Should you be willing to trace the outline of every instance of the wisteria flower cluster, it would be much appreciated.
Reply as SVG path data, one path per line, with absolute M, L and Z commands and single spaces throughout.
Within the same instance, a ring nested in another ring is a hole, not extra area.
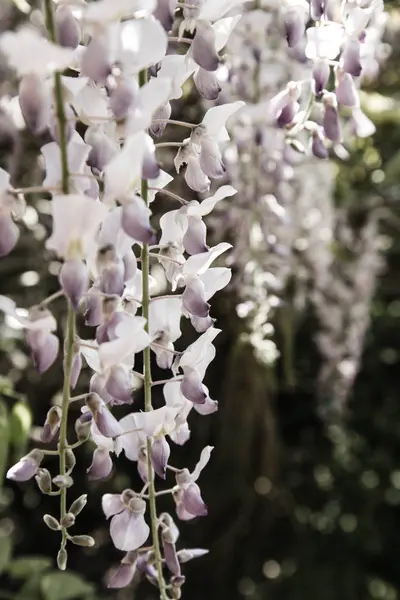
M 25 195 L 33 192 L 51 195 L 52 231 L 45 247 L 63 263 L 59 271 L 60 290 L 24 314 L 9 297 L 0 297 L 0 309 L 24 327 L 35 366 L 42 374 L 53 364 L 63 347 L 64 380 L 61 406 L 50 407 L 41 434 L 42 448 L 35 448 L 8 471 L 7 478 L 20 482 L 35 478 L 42 493 L 60 497 L 60 515 L 44 515 L 45 524 L 62 535 L 57 561 L 60 569 L 66 569 L 68 543 L 90 547 L 96 542 L 88 535 L 71 535 L 70 529 L 87 502 L 86 494 L 69 503 L 66 491 L 73 485 L 74 449 L 89 439 L 96 445 L 88 472 L 88 480 L 106 479 L 121 452 L 136 465 L 144 488 L 103 495 L 102 506 L 115 547 L 125 553 L 108 586 L 119 588 L 128 585 L 136 572 L 158 586 L 161 599 L 180 597 L 184 578 L 180 565 L 207 551 L 178 549 L 179 532 L 175 519 L 188 520 L 208 514 L 197 480 L 210 458 L 212 447 L 206 445 L 194 470 L 170 465 L 170 443 L 182 445 L 191 437 L 188 418 L 192 409 L 205 416 L 216 411 L 218 406 L 203 382 L 207 368 L 215 355 L 214 341 L 219 332 L 211 315 L 209 299 L 230 282 L 230 269 L 213 266 L 214 261 L 231 247 L 225 242 L 209 248 L 204 219 L 220 201 L 237 193 L 231 185 L 225 185 L 202 201 L 188 201 L 166 188 L 174 176 L 160 169 L 157 158 L 158 145 L 155 141 L 169 124 L 187 127 L 192 134 L 180 145 L 175 160 L 176 172 L 185 167 L 185 181 L 193 191 L 208 193 L 211 182 L 225 173 L 220 146 L 229 140 L 225 122 L 245 104 L 239 101 L 210 108 L 199 125 L 171 120 L 172 101 L 182 97 L 182 86 L 191 75 L 201 95 L 215 100 L 219 92 L 216 76 L 222 50 L 239 18 L 237 0 L 198 0 L 187 5 L 168 0 L 100 0 L 96 2 L 44 0 L 44 20 L 1 35 L 0 48 L 19 78 L 19 107 L 27 125 L 34 134 L 48 133 L 54 139 L 41 148 L 46 173 L 42 186 L 22 189 L 11 188 L 9 173 L 0 171 L 0 255 L 7 256 L 18 242 L 19 230 L 16 220 L 23 212 Z M 68 306 L 64 345 L 56 335 L 57 323 L 50 310 L 52 300 L 64 296 Z M 182 352 L 174 347 L 181 336 L 181 318 L 189 319 L 199 337 Z M 152 261 L 162 268 L 171 293 L 165 295 L 153 294 Z M 151 205 L 157 194 L 164 195 L 166 207 L 160 220 L 161 236 L 153 229 Z M 69 408 L 72 402 L 82 402 L 81 415 L 75 422 L 76 442 L 67 440 Z M 170 493 L 177 515 L 157 514 L 156 499 L 159 493 Z M 71 395 L 85 365 L 93 371 L 89 391 L 77 396 Z M 133 395 L 135 378 L 143 382 L 145 411 L 136 410 Z M 92 339 L 82 339 L 77 328 L 77 314 L 84 313 L 87 325 L 94 328 Z M 152 405 L 152 387 L 163 385 L 165 405 L 155 410 Z M 152 381 L 151 360 L 171 374 L 167 379 Z M 51 473 L 44 465 L 47 456 L 59 455 L 59 473 Z M 156 491 L 156 481 L 171 476 L 175 479 L 168 490 Z M 143 352 L 143 373 L 135 371 L 135 357 Z M 118 406 L 132 405 L 132 412 L 118 419 Z M 184 54 L 171 52 L 177 44 L 189 50 Z M 178 37 L 170 35 L 177 26 Z M 182 37 L 187 30 L 192 37 Z
M 260 0 L 246 7 L 245 13 L 228 41 L 227 61 L 220 69 L 220 79 L 225 80 L 224 101 L 245 100 L 247 105 L 230 124 L 231 141 L 224 154 L 229 179 L 239 192 L 234 206 L 222 205 L 224 223 L 235 236 L 235 247 L 230 257 L 235 263 L 235 286 L 239 302 L 236 310 L 246 323 L 246 341 L 252 345 L 257 359 L 262 363 L 273 364 L 280 351 L 274 341 L 276 307 L 286 304 L 284 321 L 285 335 L 290 335 L 290 315 L 302 310 L 308 300 L 315 304 L 320 321 L 321 334 L 316 337 L 331 380 L 333 372 L 337 379 L 351 356 L 352 372 L 356 372 L 357 358 L 349 348 L 361 347 L 366 325 L 357 327 L 358 343 L 344 344 L 341 340 L 346 339 L 348 306 L 343 304 L 338 273 L 347 269 L 332 252 L 334 240 L 340 246 L 349 236 L 349 227 L 343 214 L 339 215 L 334 203 L 335 167 L 327 156 L 334 153 L 341 158 L 348 156 L 347 146 L 355 137 L 370 136 L 375 128 L 360 108 L 359 89 L 363 81 L 374 77 L 388 52 L 382 38 L 387 15 L 379 2 L 280 2 L 276 0 Z M 353 107 L 340 102 L 334 112 L 341 134 L 337 141 L 329 139 L 324 130 L 325 96 L 334 97 L 348 45 L 357 50 L 359 73 L 349 75 L 357 97 Z M 337 296 L 335 315 L 342 314 L 343 318 L 337 319 L 333 336 L 333 313 L 330 299 L 334 289 Z M 363 315 L 368 311 L 369 293 L 360 295 L 359 303 L 364 303 Z M 321 70 L 325 72 L 326 80 L 318 89 L 316 78 Z M 349 26 L 355 19 L 363 31 Z M 332 398 L 337 392 L 329 386 Z M 373 228 L 368 226 L 368 238 Z M 343 407 L 343 393 L 339 404 Z

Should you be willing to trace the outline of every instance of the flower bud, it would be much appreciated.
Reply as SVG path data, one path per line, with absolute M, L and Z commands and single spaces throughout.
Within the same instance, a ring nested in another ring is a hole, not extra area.
M 301 10 L 296 7 L 290 10 L 287 10 L 284 16 L 284 22 L 285 34 L 287 42 L 290 48 L 295 47 L 301 40 L 304 34 L 305 28 L 305 21 L 304 17 L 301 13 Z
M 109 102 L 110 108 L 117 120 L 121 120 L 125 119 L 135 99 L 137 91 L 131 82 L 120 78 L 116 82 L 116 86 L 110 91 Z
M 112 471 L 113 463 L 108 450 L 104 448 L 96 448 L 93 454 L 92 464 L 87 471 L 89 481 L 95 481 L 107 478 Z
M 85 535 L 76 535 L 69 538 L 72 543 L 79 546 L 86 547 L 92 547 L 95 545 L 95 541 L 91 536 Z
M 38 76 L 34 74 L 27 74 L 22 77 L 19 88 L 19 101 L 22 114 L 30 130 L 35 134 L 41 133 L 47 128 L 50 117 L 50 100 L 48 88 L 43 80 Z
M 193 548 L 195 549 L 184 549 L 180 550 L 177 554 L 178 558 L 181 563 L 185 563 L 195 558 L 197 558 L 205 555 L 208 554 L 209 550 L 205 549 L 197 548 Z
M 37 449 L 34 449 L 27 455 L 23 457 L 13 466 L 9 469 L 6 475 L 7 478 L 16 481 L 26 481 L 32 478 L 36 474 L 41 463 L 44 457 L 43 452 Z
M 51 476 L 48 470 L 46 469 L 40 468 L 38 471 L 37 476 L 36 474 L 35 479 L 41 492 L 45 494 L 49 494 L 50 493 L 52 489 L 52 485 Z
M 65 262 L 61 268 L 59 276 L 59 280 L 64 292 L 68 297 L 70 299 L 75 310 L 78 310 L 80 302 L 84 293 L 89 289 L 89 271 L 85 262 L 77 258 L 75 259 L 70 259 Z
M 166 479 L 166 470 L 170 453 L 170 448 L 168 443 L 164 437 L 153 441 L 151 448 L 151 462 L 154 470 L 162 479 Z
M 211 72 L 199 67 L 195 73 L 193 77 L 194 82 L 198 92 L 206 99 L 211 100 L 216 100 L 218 97 L 221 90 L 218 79 L 215 73 Z
M 72 471 L 76 464 L 76 459 L 74 454 L 72 450 L 71 449 L 67 449 L 65 453 L 65 457 L 66 467 L 69 472 L 71 472 Z
M 57 475 L 57 476 L 52 479 L 54 480 L 52 480 L 55 485 L 61 489 L 62 488 L 68 488 L 72 486 L 73 484 L 73 480 L 70 476 L 66 475 Z
M 87 495 L 83 494 L 74 501 L 71 506 L 68 512 L 76 516 L 79 515 L 82 510 L 83 510 L 87 503 Z
M 219 65 L 219 57 L 215 45 L 215 32 L 211 24 L 204 21 L 198 21 L 196 25 L 196 32 L 191 47 L 192 55 L 195 62 L 201 67 L 207 71 L 216 71 Z
M 87 440 L 89 438 L 90 434 L 91 424 L 91 420 L 87 421 L 83 421 L 81 417 L 76 420 L 75 425 L 75 430 L 78 441 L 83 442 Z M 89 414 L 91 417 L 90 413 Z
M 43 515 L 43 519 L 46 524 L 51 530 L 56 531 L 60 530 L 61 526 L 59 522 L 52 516 L 48 514 Z
M 72 12 L 69 6 L 59 6 L 56 11 L 54 18 L 58 42 L 60 46 L 75 49 L 79 45 L 81 37 L 81 33 L 79 25 Z
M 61 410 L 58 406 L 54 406 L 50 408 L 47 414 L 46 420 L 43 429 L 41 433 L 40 438 L 43 443 L 48 443 L 52 441 L 58 430 L 60 425 L 61 419 Z
M 160 106 L 153 114 L 153 120 L 156 120 L 158 122 L 153 123 L 150 128 L 151 133 L 157 137 L 161 137 L 167 124 L 167 120 L 170 118 L 172 109 L 171 105 L 169 102 L 164 105 Z M 159 120 L 163 119 L 163 121 Z
M 72 513 L 67 513 L 61 520 L 60 522 L 62 527 L 67 528 L 71 527 L 75 522 L 75 515 Z
M 57 565 L 59 569 L 63 571 L 66 569 L 68 556 L 65 548 L 61 548 L 58 553 L 57 556 Z

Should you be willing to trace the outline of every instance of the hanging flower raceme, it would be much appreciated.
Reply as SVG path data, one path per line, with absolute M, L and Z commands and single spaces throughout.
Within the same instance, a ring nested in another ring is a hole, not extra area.
M 118 494 L 104 494 L 102 504 L 114 546 L 126 554 L 109 582 L 110 587 L 125 587 L 137 572 L 159 587 L 161 600 L 167 600 L 167 588 L 177 598 L 185 579 L 180 566 L 207 551 L 202 549 L 179 549 L 179 531 L 170 513 L 156 514 L 157 484 L 175 474 L 167 491 L 180 519 L 186 520 L 208 513 L 196 481 L 210 457 L 211 447 L 206 447 L 194 472 L 175 467 L 171 445 L 184 443 L 190 438 L 189 419 L 192 408 L 203 416 L 216 412 L 218 405 L 203 382 L 208 365 L 215 356 L 214 339 L 220 330 L 215 328 L 209 299 L 230 282 L 230 269 L 212 264 L 231 247 L 227 242 L 208 247 L 205 219 L 219 202 L 236 194 L 235 188 L 225 185 L 207 199 L 186 201 L 167 188 L 174 174 L 160 169 L 156 138 L 168 131 L 174 101 L 183 97 L 182 87 L 191 76 L 202 96 L 216 100 L 221 88 L 216 71 L 220 63 L 220 55 L 240 17 L 241 0 L 198 2 L 196 6 L 182 8 L 175 0 L 111 0 L 63 2 L 44 0 L 47 34 L 33 26 L 0 36 L 0 48 L 20 79 L 19 103 L 24 120 L 35 136 L 48 132 L 53 140 L 41 146 L 43 185 L 25 189 L 50 196 L 51 231 L 45 244 L 46 251 L 62 263 L 58 271 L 59 290 L 29 310 L 18 309 L 10 299 L 0 296 L 0 309 L 6 314 L 6 323 L 24 329 L 36 367 L 43 374 L 58 356 L 59 342 L 55 329 L 65 329 L 61 402 L 49 407 L 39 440 L 50 449 L 35 448 L 8 471 L 7 477 L 17 482 L 34 478 L 42 493 L 60 497 L 60 516 L 44 515 L 46 526 L 62 534 L 57 563 L 60 569 L 67 568 L 68 544 L 92 546 L 95 540 L 88 535 L 70 535 L 69 530 L 86 504 L 86 494 L 67 505 L 76 459 L 73 449 L 89 440 L 93 443 L 92 460 L 86 465 L 88 481 L 108 479 L 122 454 L 135 464 L 144 485 L 142 491 L 125 490 Z M 191 189 L 202 193 L 225 172 L 221 150 L 229 139 L 225 123 L 245 103 L 236 102 L 209 108 L 200 124 L 171 122 L 191 129 L 191 136 L 184 141 L 174 162 L 177 172 L 186 163 L 185 179 Z M 12 189 L 8 173 L 0 170 L 0 255 L 5 256 L 17 243 L 18 231 L 13 219 L 21 215 L 23 190 Z M 194 40 L 180 39 L 187 54 L 171 53 L 168 33 L 173 28 L 176 13 L 181 15 L 181 28 L 194 32 Z M 75 424 L 76 442 L 66 440 L 70 403 L 81 401 L 83 406 Z M 182 318 L 190 320 L 196 340 L 185 350 L 179 350 Z M 58 326 L 48 307 L 58 297 L 67 301 L 67 316 Z M 150 207 L 157 194 L 165 196 L 159 229 Z M 53 453 L 60 454 L 59 472 L 53 475 L 41 464 Z M 152 387 L 163 384 L 165 405 L 152 407 Z M 152 381 L 151 366 L 153 360 L 171 376 L 167 380 Z M 81 369 L 91 370 L 90 385 L 82 390 Z M 80 313 L 93 332 L 82 337 Z M 159 274 L 161 268 L 168 293 L 160 295 Z M 144 388 L 144 411 L 136 401 L 140 385 Z M 182 207 L 176 211 L 173 199 L 181 201 Z M 121 418 L 120 405 L 130 411 Z M 143 373 L 135 370 L 136 364 L 143 364 Z

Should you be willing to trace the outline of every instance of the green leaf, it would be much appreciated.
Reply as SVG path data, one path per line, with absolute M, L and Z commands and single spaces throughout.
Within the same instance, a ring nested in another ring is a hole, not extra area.
M 8 410 L 6 404 L 0 399 L 0 487 L 2 484 L 7 463 L 9 440 L 9 425 Z
M 94 590 L 94 586 L 86 582 L 79 576 L 71 573 L 67 573 L 51 572 L 43 577 L 41 584 L 41 589 L 44 600 L 72 600 L 86 597 L 93 594 Z
M 4 537 L 0 536 L 0 575 L 9 563 L 12 553 L 12 542 L 10 536 Z
M 15 403 L 12 409 L 10 417 L 11 443 L 14 446 L 18 459 L 25 453 L 29 437 L 32 424 L 32 416 L 31 411 L 26 401 L 23 400 Z
M 27 579 L 31 576 L 48 570 L 52 566 L 52 561 L 49 557 L 33 556 L 23 557 L 14 560 L 8 565 L 7 570 L 11 577 L 17 579 Z
M 22 586 L 18 592 L 15 596 L 15 600 L 42 600 L 41 589 L 41 582 L 42 574 L 35 574 L 30 577 Z

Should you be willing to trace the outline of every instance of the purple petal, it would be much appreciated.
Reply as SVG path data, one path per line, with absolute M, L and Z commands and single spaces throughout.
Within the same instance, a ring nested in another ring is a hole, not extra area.
M 105 388 L 106 384 L 106 376 L 96 373 L 95 373 L 90 381 L 89 388 L 90 392 L 97 393 L 106 404 L 113 405 L 113 398 L 107 393 Z
M 194 277 L 189 280 L 182 295 L 182 306 L 188 313 L 198 317 L 204 318 L 208 317 L 209 313 L 210 305 L 205 299 L 205 288 L 203 283 L 199 277 Z
M 218 143 L 214 140 L 204 136 L 201 143 L 201 148 L 199 162 L 201 169 L 205 175 L 211 178 L 219 178 L 223 176 L 226 170 L 222 160 L 222 155 Z
M 22 458 L 13 466 L 7 471 L 6 477 L 11 480 L 20 482 L 28 480 L 35 476 L 37 472 L 41 462 L 44 456 L 43 453 L 38 450 L 34 450 Z
M 107 587 L 113 589 L 120 589 L 126 587 L 131 583 L 135 573 L 135 564 L 125 564 L 121 563 L 116 570 L 111 576 L 108 580 Z
M 173 0 L 171 3 L 171 0 L 158 0 L 156 9 L 153 13 L 154 17 L 159 20 L 166 32 L 169 32 L 172 28 L 174 21 L 174 13 L 177 2 L 177 0 Z
M 28 343 L 31 349 L 33 360 L 36 368 L 41 374 L 51 367 L 57 357 L 59 349 L 59 340 L 55 334 L 49 334 L 44 337 L 42 336 L 38 336 L 37 332 L 29 331 L 26 335 Z
M 204 21 L 198 21 L 196 25 L 196 32 L 191 47 L 193 59 L 198 65 L 207 71 L 216 71 L 219 65 L 219 57 L 215 45 L 215 32 L 212 26 L 208 23 Z
M 183 244 L 186 251 L 191 255 L 199 254 L 208 251 L 208 247 L 206 244 L 206 232 L 207 234 L 206 226 L 202 220 L 192 216 L 188 216 L 188 227 L 183 238 Z
M 124 510 L 123 512 L 113 517 L 110 526 L 110 534 L 115 547 L 120 550 L 127 551 L 136 550 L 146 542 L 150 532 L 150 528 L 146 523 L 143 515 L 136 515 L 128 510 Z
M 93 454 L 93 457 L 91 465 L 87 471 L 88 475 L 88 479 L 91 481 L 104 479 L 108 477 L 112 470 L 113 464 L 110 456 L 109 451 L 103 448 L 96 448 Z
M 50 101 L 47 88 L 44 82 L 41 78 L 34 74 L 29 74 L 22 77 L 19 87 L 19 101 L 22 114 L 30 130 L 35 134 L 42 133 L 48 126 L 50 118 Z
M 116 85 L 110 93 L 109 100 L 110 108 L 117 120 L 121 120 L 126 118 L 127 114 L 135 99 L 136 91 L 130 82 L 123 79 L 119 79 Z
M 121 296 L 123 292 L 125 287 L 124 280 L 124 273 L 123 264 L 119 263 L 107 269 L 102 272 L 98 283 L 100 291 L 108 295 L 114 295 Z
M 79 45 L 81 37 L 81 33 L 79 25 L 76 19 L 75 19 L 71 10 L 68 6 L 61 6 L 57 8 L 54 16 L 58 43 L 62 46 L 74 49 Z
M 82 56 L 81 65 L 81 75 L 87 76 L 97 83 L 105 83 L 111 71 L 108 59 L 108 54 L 107 49 L 103 41 L 97 38 L 92 38 L 89 44 L 86 48 Z
M 152 134 L 157 137 L 159 137 L 162 135 L 167 124 L 167 120 L 170 118 L 172 110 L 171 104 L 168 101 L 168 103 L 158 108 L 153 114 L 153 120 L 157 120 L 166 119 L 162 122 L 157 122 L 152 124 L 150 129 Z
M 324 159 L 328 158 L 328 151 L 323 141 L 323 137 L 317 132 L 313 130 L 312 136 L 312 140 L 311 149 L 314 156 L 318 158 Z
M 61 268 L 59 276 L 59 280 L 63 290 L 70 300 L 75 310 L 78 310 L 81 299 L 89 287 L 89 271 L 86 263 L 79 259 L 70 259 L 65 262 Z
M 177 553 L 179 562 L 183 564 L 191 560 L 196 558 L 201 557 L 209 553 L 209 550 L 200 548 L 195 548 L 191 549 L 183 549 L 181 550 Z
M 359 100 L 358 93 L 353 80 L 352 76 L 348 73 L 338 73 L 337 77 L 338 77 L 336 89 L 336 95 L 338 102 L 344 106 L 350 107 L 354 107 L 359 105 Z
M 189 513 L 195 516 L 205 516 L 208 512 L 207 507 L 202 499 L 200 489 L 196 483 L 192 483 L 184 490 L 182 498 L 182 503 L 185 510 Z
M 199 159 L 197 156 L 192 155 L 188 157 L 187 166 L 185 174 L 185 180 L 188 185 L 191 189 L 200 193 L 204 193 L 208 191 L 210 187 L 210 182 L 209 178 L 205 175 L 200 166 Z
M 122 429 L 117 420 L 112 414 L 106 407 L 102 407 L 102 409 L 95 415 L 93 417 L 97 427 L 102 435 L 106 436 L 104 437 L 114 438 L 122 433 Z
M 174 575 L 181 575 L 181 570 L 180 565 L 176 551 L 175 544 L 166 541 L 164 536 L 162 535 L 163 554 L 165 559 L 166 565 L 170 571 Z
M 48 411 L 44 426 L 40 436 L 41 441 L 46 444 L 51 442 L 54 438 L 59 429 L 61 420 L 61 408 L 54 406 Z
M 99 171 L 103 171 L 108 162 L 116 155 L 116 148 L 112 141 L 108 137 L 104 131 L 94 131 L 89 128 L 85 135 L 85 142 L 92 147 L 88 157 L 87 163 L 89 167 L 96 169 Z
M 142 200 L 138 199 L 137 201 L 129 202 L 124 203 L 122 211 L 122 226 L 125 232 L 133 238 L 143 243 L 150 243 L 154 235 L 149 220 L 149 213 Z
M 194 82 L 197 89 L 201 96 L 209 100 L 216 100 L 218 97 L 221 90 L 216 74 L 199 67 L 195 73 L 193 77 Z
M 283 108 L 277 120 L 277 125 L 282 128 L 292 123 L 294 118 L 299 110 L 299 103 L 291 99 Z
M 124 255 L 123 259 L 124 271 L 124 281 L 126 282 L 133 278 L 137 271 L 137 261 L 135 255 L 131 249 L 127 254 Z
M 313 76 L 315 84 L 315 92 L 318 97 L 327 85 L 330 75 L 330 67 L 326 60 L 320 59 L 315 62 L 313 72 Z
M 96 326 L 100 324 L 103 316 L 102 309 L 102 299 L 96 288 L 92 287 L 89 292 L 94 291 L 86 297 L 85 302 L 85 319 L 86 325 L 92 326 Z
M 133 402 L 132 393 L 132 382 L 125 369 L 119 366 L 114 366 L 111 370 L 109 377 L 108 377 L 105 389 L 108 394 L 119 401 L 124 404 L 130 404 Z
M 321 18 L 324 14 L 325 6 L 328 2 L 325 0 L 310 0 L 310 15 L 313 20 L 316 21 L 320 20 Z
M 166 479 L 166 470 L 170 453 L 170 448 L 168 443 L 164 437 L 153 441 L 151 448 L 151 462 L 154 470 L 162 479 Z
M 285 35 L 288 45 L 292 48 L 296 46 L 302 39 L 305 31 L 305 21 L 302 14 L 299 10 L 293 9 L 286 12 L 284 16 L 284 21 Z
M 78 351 L 73 358 L 73 360 L 71 370 L 71 388 L 74 389 L 76 387 L 82 367 L 82 357 L 80 353 Z
M 344 71 L 355 77 L 361 76 L 362 68 L 360 57 L 360 40 L 352 38 L 348 38 L 346 42 L 342 53 L 341 62 L 341 66 Z
M 75 131 L 75 124 L 74 120 L 69 119 L 69 117 L 74 117 L 74 113 L 69 105 L 65 103 L 64 110 L 67 121 L 64 127 L 65 136 L 68 143 L 71 140 L 72 136 Z M 55 141 L 60 145 L 60 128 L 59 121 L 53 110 L 50 116 L 48 125 L 50 134 Z
M 144 151 L 142 171 L 142 178 L 147 179 L 157 179 L 160 175 L 160 168 L 155 155 L 155 150 L 145 147 Z
M 190 319 L 191 323 L 195 330 L 199 333 L 203 333 L 209 329 L 214 326 L 216 320 L 210 316 L 209 316 L 205 318 L 197 317 L 193 315 L 190 315 Z
M 323 126 L 326 137 L 332 141 L 337 142 L 341 141 L 341 130 L 338 112 L 336 106 L 326 103 L 323 118 Z
M 4 214 L 0 216 L 0 257 L 7 256 L 13 249 L 17 243 L 20 234 L 19 229 L 12 219 L 9 215 Z
M 201 378 L 197 370 L 190 368 L 186 367 L 184 372 L 184 376 L 181 383 L 180 390 L 184 397 L 196 404 L 204 404 L 206 400 L 207 394 L 205 393 Z

